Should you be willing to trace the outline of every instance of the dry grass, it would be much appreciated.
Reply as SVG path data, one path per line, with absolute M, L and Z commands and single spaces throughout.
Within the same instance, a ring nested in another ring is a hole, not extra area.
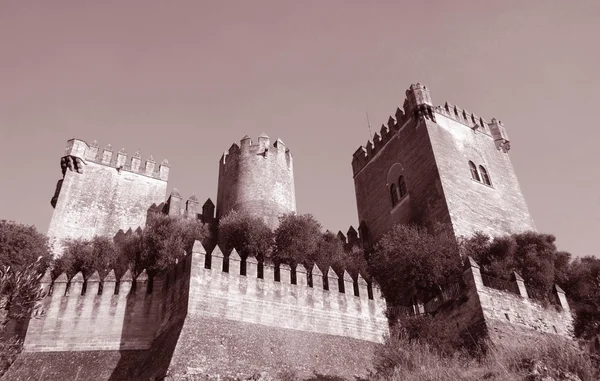
M 443 356 L 426 344 L 409 340 L 402 336 L 397 335 L 387 341 L 378 354 L 375 366 L 377 372 L 373 375 L 372 380 L 407 381 L 454 381 L 458 380 L 471 381 L 487 380 L 494 381 L 522 381 L 530 374 L 535 364 L 542 364 L 536 368 L 560 381 L 566 372 L 577 375 L 583 381 L 592 381 L 600 379 L 600 375 L 597 365 L 593 364 L 589 356 L 580 350 L 573 344 L 554 337 L 541 338 L 534 346 L 507 346 L 491 346 L 486 356 L 480 359 L 476 359 L 464 352 L 459 351 L 453 356 Z M 544 364 L 548 369 L 544 371 Z

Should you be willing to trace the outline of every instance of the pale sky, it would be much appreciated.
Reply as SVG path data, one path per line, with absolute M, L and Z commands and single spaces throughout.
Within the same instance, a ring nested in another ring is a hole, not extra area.
M 185 199 L 194 192 L 202 202 L 209 197 L 216 202 L 218 161 L 222 153 L 246 134 L 255 138 L 262 132 L 284 141 L 294 156 L 297 204 L 299 213 L 312 213 L 328 230 L 345 232 L 357 219 L 351 164 L 352 153 L 369 138 L 366 111 L 375 132 L 403 102 L 405 89 L 417 80 L 429 86 L 435 105 L 448 101 L 488 119 L 496 117 L 504 122 L 511 140 L 510 155 L 538 230 L 556 235 L 559 248 L 580 255 L 596 255 L 600 220 L 599 127 L 593 113 L 600 103 L 600 1 L 357 1 L 351 0 L 273 1 L 80 1 L 0 1 L 0 160 L 3 164 L 0 198 L 0 218 L 34 225 L 46 233 L 53 209 L 49 203 L 61 174 L 59 162 L 67 140 L 74 137 L 127 150 L 130 155 L 139 149 L 144 159 L 151 153 L 158 162 L 167 157 L 171 165 L 169 188 L 177 187 Z

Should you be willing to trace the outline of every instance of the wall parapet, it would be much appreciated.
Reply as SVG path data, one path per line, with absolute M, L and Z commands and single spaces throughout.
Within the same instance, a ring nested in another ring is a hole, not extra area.
M 276 267 L 267 264 L 263 265 L 263 278 L 258 277 L 257 262 L 253 259 L 243 260 L 235 249 L 228 255 L 223 255 L 221 250 L 217 247 L 209 255 L 197 241 L 192 257 L 190 295 L 188 310 L 188 317 L 220 318 L 254 324 L 312 332 L 329 334 L 377 342 L 382 342 L 384 334 L 388 332 L 388 324 L 385 315 L 385 302 L 377 285 L 371 284 L 372 294 L 366 280 L 359 274 L 354 278 L 345 271 L 339 275 L 329 268 L 321 270 L 316 264 L 311 269 L 299 264 L 295 269 L 283 264 L 279 266 L 279 278 L 276 277 Z M 325 287 L 324 277 L 328 279 L 328 287 Z
M 424 314 L 438 316 L 442 319 L 446 316 L 465 315 L 472 314 L 474 311 L 457 311 L 466 308 L 463 304 L 453 302 L 460 300 L 464 296 L 469 296 L 475 299 L 484 321 L 488 324 L 490 320 L 497 320 L 542 332 L 561 335 L 567 337 L 572 337 L 573 320 L 564 291 L 557 284 L 553 288 L 553 296 L 549 299 L 539 297 L 531 298 L 532 289 L 527 287 L 519 273 L 513 272 L 511 281 L 489 277 L 481 273 L 479 265 L 471 258 L 467 257 L 464 280 L 451 285 L 425 303 L 419 303 L 412 306 L 395 306 L 388 309 L 389 316 L 393 319 L 405 316 L 412 316 Z
M 30 322 L 24 345 L 24 352 L 49 352 L 79 350 L 144 350 L 150 348 L 155 338 L 186 317 L 201 315 L 277 327 L 349 337 L 370 341 L 380 342 L 387 331 L 387 320 L 384 314 L 385 303 L 377 286 L 369 283 L 359 273 L 354 279 L 345 271 L 339 275 L 329 268 L 322 273 L 316 265 L 310 269 L 300 266 L 293 269 L 288 266 L 279 266 L 279 279 L 275 277 L 275 267 L 265 264 L 262 278 L 258 277 L 258 263 L 253 257 L 243 261 L 235 250 L 225 256 L 217 245 L 209 255 L 200 242 L 196 240 L 191 253 L 159 275 L 151 276 L 144 270 L 134 278 L 129 270 L 120 275 L 112 269 L 103 278 L 96 272 L 86 277 L 80 272 L 69 279 L 64 272 L 52 281 L 48 273 L 43 277 L 41 286 L 49 292 L 37 313 Z M 325 287 L 324 278 L 329 279 L 329 288 Z
M 495 118 L 487 123 L 483 118 L 458 107 L 447 102 L 442 106 L 433 106 L 429 90 L 426 86 L 419 83 L 410 86 L 406 93 L 403 109 L 397 108 L 395 115 L 388 118 L 387 124 L 383 124 L 379 132 L 374 134 L 372 140 L 368 141 L 366 145 L 359 147 L 355 152 L 352 159 L 353 175 L 356 176 L 386 145 L 389 141 L 400 129 L 407 122 L 411 119 L 428 119 L 435 122 L 436 118 L 435 114 L 439 114 L 492 137 L 496 143 L 497 149 L 507 152 L 510 148 L 510 140 L 502 123 Z
M 128 161 L 128 155 L 124 148 L 115 153 L 110 143 L 101 152 L 96 139 L 90 144 L 82 140 L 76 139 L 69 139 L 64 154 L 61 160 L 61 167 L 64 176 L 67 169 L 83 174 L 84 168 L 88 161 L 115 168 L 118 171 L 126 171 L 166 181 L 168 180 L 170 166 L 166 159 L 162 161 L 160 165 L 156 166 L 156 162 L 151 154 L 142 165 L 141 155 L 138 150 Z
M 286 146 L 281 139 L 277 138 L 271 145 L 270 137 L 263 133 L 258 138 L 257 143 L 253 143 L 252 139 L 247 135 L 240 140 L 240 144 L 234 143 L 231 146 L 228 151 L 224 152 L 219 162 L 220 170 L 224 173 L 237 163 L 240 157 L 249 156 L 261 156 L 265 158 L 273 157 L 277 160 L 281 159 L 286 161 L 288 167 L 291 165 L 292 157 L 290 150 Z

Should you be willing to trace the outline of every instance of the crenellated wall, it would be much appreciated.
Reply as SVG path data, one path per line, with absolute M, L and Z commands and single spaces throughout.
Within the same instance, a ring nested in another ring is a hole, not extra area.
M 258 278 L 258 263 L 251 258 L 246 263 L 246 274 L 241 276 L 242 262 L 235 249 L 228 257 L 224 257 L 219 249 L 215 249 L 207 262 L 202 252 L 194 252 L 192 259 L 188 316 L 205 316 L 295 330 L 341 336 L 376 342 L 381 342 L 387 330 L 387 320 L 384 314 L 385 302 L 376 286 L 373 287 L 373 295 L 370 299 L 367 282 L 359 275 L 355 280 L 345 271 L 341 279 L 331 268 L 323 274 L 316 265 L 309 271 L 299 264 L 296 269 L 296 284 L 292 284 L 292 271 L 286 264 L 279 267 L 279 281 L 275 280 L 275 268 L 266 264 L 263 269 L 263 279 Z M 328 279 L 329 290 L 324 289 L 324 278 Z M 224 263 L 228 263 L 228 272 L 221 271 Z M 205 263 L 211 263 L 211 269 L 205 268 Z
M 209 255 L 197 240 L 191 253 L 162 275 L 149 279 L 144 271 L 133 280 L 128 270 L 118 280 L 113 269 L 101 281 L 97 272 L 86 279 L 79 273 L 69 280 L 63 273 L 51 283 L 48 274 L 43 279 L 42 286 L 53 291 L 43 302 L 37 316 L 31 319 L 24 345 L 25 358 L 37 361 L 36 353 L 90 352 L 92 357 L 114 356 L 113 352 L 132 353 L 141 361 L 162 348 L 166 336 L 176 335 L 166 363 L 171 375 L 192 374 L 201 368 L 224 376 L 235 369 L 242 372 L 276 370 L 284 363 L 297 370 L 311 369 L 329 375 L 366 374 L 375 347 L 389 330 L 385 312 L 386 306 L 377 286 L 368 284 L 359 274 L 354 279 L 345 271 L 340 280 L 331 268 L 324 276 L 316 265 L 308 271 L 301 266 L 296 269 L 294 278 L 290 266 L 263 266 L 263 278 L 258 278 L 259 265 L 253 258 L 243 262 L 235 250 L 226 257 L 217 246 Z M 136 365 L 109 364 L 120 371 L 135 372 Z M 270 354 L 258 357 L 251 355 L 267 346 Z M 166 372 L 165 368 L 153 370 L 154 375 Z M 352 359 L 352 365 L 345 364 L 343 358 Z M 64 361 L 65 356 L 56 355 L 57 361 Z
M 90 238 L 96 235 L 113 236 L 120 230 L 134 229 L 145 226 L 148 210 L 154 205 L 158 205 L 164 202 L 166 194 L 169 166 L 165 159 L 158 167 L 151 155 L 142 166 L 141 156 L 137 153 L 128 161 L 126 152 L 122 150 L 114 154 L 110 144 L 100 151 L 97 143 L 88 144 L 82 140 L 70 139 L 61 162 L 63 178 L 59 182 L 51 203 L 55 209 L 48 230 L 48 235 L 52 243 L 55 255 L 60 255 L 62 250 L 62 240 L 69 238 Z
M 481 273 L 479 266 L 472 258 L 468 258 L 463 275 L 463 281 L 452 286 L 426 303 L 410 307 L 395 307 L 390 309 L 391 315 L 397 317 L 420 314 L 430 315 L 451 329 L 445 333 L 459 334 L 467 345 L 488 337 L 493 342 L 502 342 L 506 347 L 521 342 L 531 341 L 533 344 L 540 334 L 556 335 L 568 340 L 573 338 L 573 318 L 564 291 L 555 285 L 551 297 L 543 301 L 531 297 L 532 291 L 518 274 L 514 272 L 512 281 L 495 279 Z
M 69 281 L 64 273 L 54 280 L 50 289 L 49 276 L 41 285 L 52 293 L 42 302 L 42 309 L 31 319 L 24 344 L 24 352 L 120 350 L 132 350 L 149 349 L 155 338 L 177 320 L 185 316 L 189 278 L 189 259 L 178 264 L 160 277 L 155 277 L 150 286 L 145 270 L 134 280 L 128 271 L 117 280 L 113 269 L 101 280 L 97 272 L 85 280 L 82 274 L 78 273 Z

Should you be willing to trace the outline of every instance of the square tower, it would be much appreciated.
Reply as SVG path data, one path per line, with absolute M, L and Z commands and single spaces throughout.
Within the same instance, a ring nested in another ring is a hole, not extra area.
M 510 141 L 502 123 L 494 118 L 488 122 L 472 113 L 447 103 L 443 106 L 433 106 L 428 88 L 418 83 L 407 89 L 403 109 L 398 108 L 396 112 L 366 146 L 362 146 L 354 153 L 352 163 L 361 238 L 367 247 L 375 243 L 395 224 L 415 223 L 428 225 L 438 222 L 450 224 L 456 236 L 469 236 L 478 231 L 494 236 L 536 229 L 522 193 L 508 153 Z
M 157 166 L 151 155 L 143 164 L 139 152 L 128 160 L 124 148 L 115 154 L 109 144 L 101 151 L 95 141 L 90 144 L 78 139 L 70 139 L 61 160 L 62 178 L 58 182 L 51 204 L 54 209 L 48 232 L 55 257 L 62 254 L 62 241 L 69 238 L 91 238 L 96 235 L 113 237 L 119 230 L 135 229 L 145 226 L 147 215 L 150 209 L 164 202 L 169 171 L 169 166 L 166 160 Z

